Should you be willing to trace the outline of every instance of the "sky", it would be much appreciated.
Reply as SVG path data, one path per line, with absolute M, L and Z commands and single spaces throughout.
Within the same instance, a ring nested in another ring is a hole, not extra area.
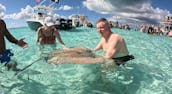
M 55 15 L 66 18 L 73 14 L 81 14 L 87 16 L 87 19 L 95 23 L 98 19 L 103 17 L 108 19 L 109 20 L 119 21 L 119 22 L 127 24 L 158 24 L 161 22 L 162 18 L 168 15 L 172 15 L 172 8 L 171 3 L 172 5 L 172 0 L 59 0 L 59 3 L 58 3 L 53 6 L 57 9 L 54 11 Z M 35 0 L 0 0 L 0 18 L 5 20 L 6 23 L 8 28 L 20 27 L 27 26 L 26 20 L 31 18 L 30 17 L 32 16 L 33 8 L 36 4 Z M 46 0 L 45 4 L 49 4 L 52 0 Z M 44 0 L 39 0 L 42 1 Z

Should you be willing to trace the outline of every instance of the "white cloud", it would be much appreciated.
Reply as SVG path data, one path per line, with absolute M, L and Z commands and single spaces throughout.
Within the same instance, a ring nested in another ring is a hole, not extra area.
M 23 21 L 31 18 L 35 16 L 34 10 L 33 7 L 32 7 L 28 5 L 24 8 L 21 8 L 21 11 L 19 13 L 5 14 L 6 8 L 5 6 L 0 4 L 0 18 L 7 19 L 11 19 L 15 21 L 15 20 L 19 20 L 18 21 L 17 23 L 20 21 L 21 22 L 25 22 Z M 27 25 L 25 24 L 27 23 L 22 24 L 24 23 L 21 24 L 20 22 L 20 24 L 12 23 L 8 23 L 8 26 L 11 27 L 19 27 Z M 64 17 L 66 16 L 61 16 L 57 14 L 53 14 L 51 15 L 55 18 Z M 68 9 L 70 8 L 67 8 L 65 5 L 64 9 Z
M 128 21 L 137 21 L 141 23 L 149 23 L 158 24 L 164 16 L 169 15 L 170 13 L 169 11 L 160 9 L 161 8 L 153 8 L 151 5 L 151 4 L 150 0 L 87 0 L 83 2 L 83 5 L 87 8 L 92 11 L 94 11 L 101 14 L 111 14 L 116 16 L 120 16 L 122 20 L 123 19 L 126 19 Z
M 33 11 L 33 8 L 31 6 L 27 5 L 25 8 L 21 8 L 21 12 L 17 13 L 10 14 L 5 16 L 5 18 L 18 19 L 27 19 L 32 17 L 34 9 Z
M 5 14 L 4 12 L 6 11 L 6 7 L 4 5 L 0 4 L 0 18 L 3 18 Z
M 20 20 L 18 19 L 23 20 L 30 19 L 31 18 L 35 15 L 33 7 L 32 7 L 28 5 L 24 8 L 21 8 L 21 11 L 18 13 L 9 14 L 5 14 L 3 13 L 5 12 L 3 12 L 5 9 L 5 7 L 0 5 L 0 16 L 2 14 L 4 14 L 4 15 L 5 20 L 6 19 L 15 19 Z M 60 15 L 56 14 L 50 14 L 48 15 L 53 15 L 53 17 L 57 18 L 62 17 Z M 63 9 L 69 9 L 68 6 L 64 6 Z
M 67 5 L 63 5 L 59 7 L 59 10 L 70 10 L 74 8 L 72 7 Z
M 83 5 L 87 8 L 92 11 L 94 11 L 98 13 L 104 14 L 108 14 L 112 12 L 114 10 L 115 10 L 112 4 L 111 4 L 105 0 L 87 0 L 83 2 Z

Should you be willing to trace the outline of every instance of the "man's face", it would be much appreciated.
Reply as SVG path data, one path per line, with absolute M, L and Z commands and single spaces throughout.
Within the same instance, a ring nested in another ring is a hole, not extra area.
M 107 30 L 108 26 L 103 22 L 99 22 L 98 24 L 97 22 L 97 30 L 101 36 L 105 36 L 104 35 L 108 29 Z

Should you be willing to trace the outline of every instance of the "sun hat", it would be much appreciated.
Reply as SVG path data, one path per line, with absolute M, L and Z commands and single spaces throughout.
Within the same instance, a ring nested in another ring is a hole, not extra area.
M 44 25 L 45 23 L 47 26 L 51 26 L 54 25 L 54 21 L 52 17 L 46 17 L 44 21 Z

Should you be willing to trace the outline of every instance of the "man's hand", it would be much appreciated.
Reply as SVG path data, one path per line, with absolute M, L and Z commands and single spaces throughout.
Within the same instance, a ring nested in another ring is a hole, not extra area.
M 68 50 L 69 48 L 65 46 L 63 46 L 64 51 L 65 50 Z
M 96 51 L 96 49 L 94 48 L 92 48 L 91 51 Z
M 17 43 L 20 47 L 24 48 L 28 47 L 28 44 L 22 40 L 26 39 L 24 38 L 20 39 L 19 39 Z

